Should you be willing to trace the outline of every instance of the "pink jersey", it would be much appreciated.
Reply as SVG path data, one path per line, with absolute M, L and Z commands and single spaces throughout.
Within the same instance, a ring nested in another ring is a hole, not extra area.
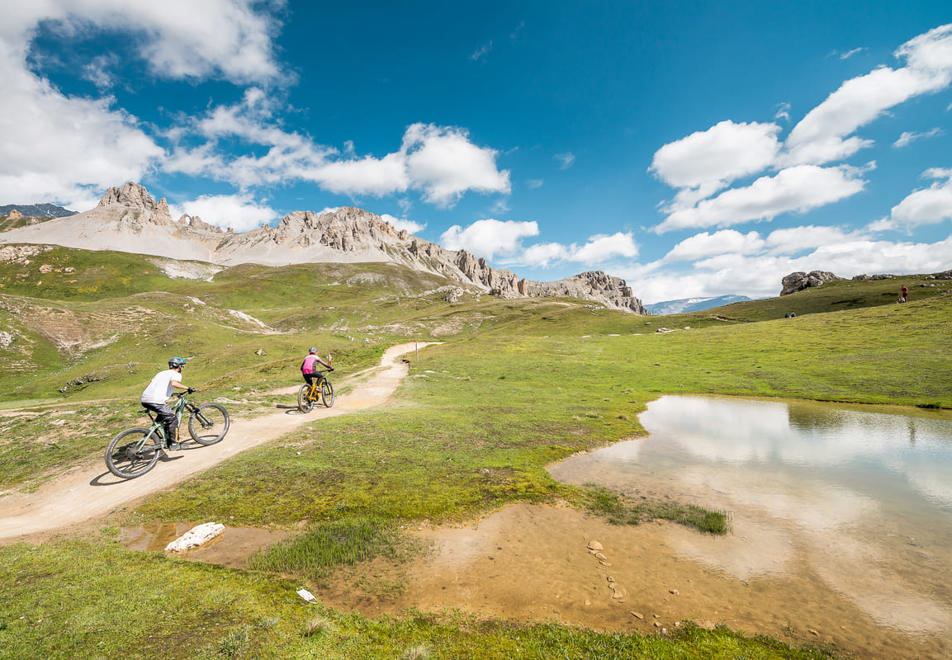
M 303 364 L 301 369 L 303 374 L 310 374 L 314 373 L 315 369 L 315 365 L 318 361 L 318 357 L 315 355 L 308 355 L 304 360 Z

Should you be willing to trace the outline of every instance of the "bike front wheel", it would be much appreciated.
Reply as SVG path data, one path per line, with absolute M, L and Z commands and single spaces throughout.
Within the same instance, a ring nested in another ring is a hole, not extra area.
M 191 412 L 188 422 L 188 429 L 193 440 L 202 445 L 211 445 L 223 440 L 230 426 L 230 418 L 227 411 L 222 405 L 215 403 L 206 403 Z
M 298 408 L 301 413 L 308 413 L 313 409 L 314 401 L 310 396 L 310 385 L 305 384 L 301 386 L 298 395 Z
M 131 479 L 142 475 L 152 469 L 158 460 L 162 449 L 162 440 L 157 430 L 138 427 L 126 430 L 118 434 L 110 443 L 105 454 L 105 461 L 109 471 L 120 478 Z
M 323 380 L 321 387 L 321 394 L 324 406 L 328 408 L 332 407 L 334 402 L 334 392 L 333 387 L 329 381 Z

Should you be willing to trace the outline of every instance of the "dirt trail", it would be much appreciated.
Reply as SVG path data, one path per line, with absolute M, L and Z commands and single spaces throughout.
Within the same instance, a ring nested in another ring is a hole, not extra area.
M 278 409 L 273 413 L 250 419 L 233 418 L 231 427 L 224 441 L 208 448 L 189 443 L 183 451 L 171 452 L 146 475 L 129 481 L 117 478 L 106 470 L 104 462 L 71 470 L 62 476 L 44 485 L 34 493 L 13 493 L 0 499 L 0 540 L 57 530 L 106 514 L 136 499 L 170 487 L 243 451 L 279 437 L 306 423 L 384 404 L 408 372 L 408 367 L 399 357 L 426 343 L 397 345 L 386 350 L 378 367 L 355 374 L 348 379 L 353 386 L 353 391 L 337 398 L 333 408 L 328 409 L 318 405 L 311 413 L 304 415 L 293 409 Z M 276 391 L 290 396 L 298 391 L 296 386 Z

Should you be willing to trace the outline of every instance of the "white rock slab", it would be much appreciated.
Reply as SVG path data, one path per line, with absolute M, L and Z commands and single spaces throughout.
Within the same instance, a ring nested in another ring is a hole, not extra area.
M 222 524 L 210 522 L 195 526 L 187 532 L 167 545 L 165 549 L 166 552 L 182 552 L 200 545 L 208 541 L 222 533 L 226 527 Z

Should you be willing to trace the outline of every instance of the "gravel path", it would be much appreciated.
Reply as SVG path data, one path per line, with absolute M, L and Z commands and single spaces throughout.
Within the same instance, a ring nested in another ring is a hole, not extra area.
M 166 489 L 243 451 L 282 436 L 300 426 L 309 422 L 382 405 L 389 399 L 408 372 L 408 365 L 400 360 L 400 356 L 413 350 L 417 344 L 404 344 L 391 347 L 384 353 L 379 366 L 354 375 L 341 383 L 349 382 L 353 387 L 350 393 L 337 397 L 333 408 L 328 409 L 318 404 L 310 414 L 300 414 L 296 409 L 280 408 L 274 412 L 251 419 L 232 418 L 231 427 L 225 439 L 217 445 L 202 447 L 190 442 L 183 451 L 169 452 L 169 458 L 159 462 L 149 473 L 132 480 L 121 480 L 106 470 L 104 462 L 73 469 L 31 493 L 13 493 L 0 498 L 0 540 L 52 531 L 74 525 L 109 513 L 133 501 L 155 492 Z M 297 386 L 276 391 L 289 395 L 288 404 L 292 404 L 292 396 L 299 390 Z

